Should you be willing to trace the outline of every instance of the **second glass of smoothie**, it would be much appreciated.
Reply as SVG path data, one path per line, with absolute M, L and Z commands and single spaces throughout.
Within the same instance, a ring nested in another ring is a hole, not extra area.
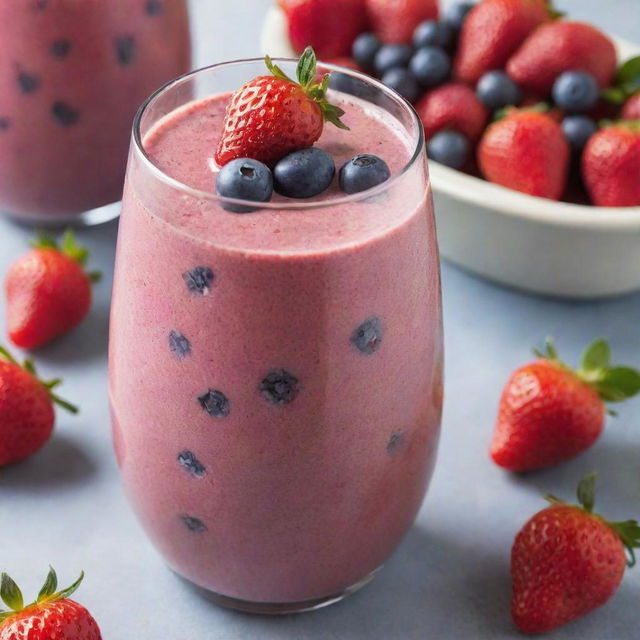
M 129 163 L 118 244 L 110 338 L 110 395 L 114 442 L 125 488 L 149 537 L 174 571 L 207 591 L 222 605 L 253 612 L 282 613 L 312 609 L 334 602 L 366 583 L 400 543 L 420 508 L 435 463 L 442 401 L 442 341 L 439 263 L 422 128 L 411 106 L 373 79 L 345 70 L 339 90 L 329 90 L 329 100 L 344 109 L 349 132 L 327 124 L 317 146 L 332 154 L 338 167 L 356 154 L 373 153 L 387 160 L 392 178 L 368 191 L 347 196 L 334 184 L 322 195 L 301 202 L 278 196 L 251 213 L 237 214 L 225 209 L 229 202 L 214 194 L 218 169 L 213 159 L 231 92 L 253 77 L 267 73 L 262 60 L 217 65 L 180 78 L 150 98 L 137 115 Z M 283 70 L 294 76 L 295 63 L 282 61 Z
M 132 120 L 138 107 L 159 85 L 188 70 L 190 63 L 190 43 L 186 0 L 0 0 L 0 201 L 0 214 L 41 225 L 75 223 L 94 224 L 119 214 L 119 206 L 103 206 L 121 199 Z

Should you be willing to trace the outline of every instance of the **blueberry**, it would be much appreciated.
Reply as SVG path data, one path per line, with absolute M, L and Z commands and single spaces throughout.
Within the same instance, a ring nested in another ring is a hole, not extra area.
M 69 127 L 75 125 L 79 119 L 79 112 L 65 102 L 57 101 L 52 106 L 52 113 L 54 117 L 58 122 L 58 123 L 64 127 Z
M 390 456 L 394 456 L 402 448 L 405 443 L 405 438 L 403 434 L 399 432 L 394 432 L 390 437 L 386 449 Z
M 570 112 L 583 112 L 588 110 L 595 106 L 599 97 L 599 89 L 598 84 L 594 76 L 588 73 L 581 71 L 568 71 L 561 74 L 555 81 L 552 90 L 553 99 L 556 105 L 560 108 Z
M 352 56 L 359 66 L 366 70 L 373 70 L 375 57 L 382 45 L 382 43 L 376 35 L 372 33 L 361 33 L 355 40 L 352 46 Z
M 381 80 L 384 84 L 397 92 L 410 102 L 414 102 L 419 97 L 421 92 L 420 87 L 416 79 L 408 69 L 400 68 L 394 68 L 389 70 L 382 76 Z
M 461 2 L 450 6 L 444 11 L 443 21 L 449 25 L 456 32 L 460 30 L 468 14 L 474 6 L 474 3 L 470 2 Z
M 201 520 L 195 517 L 188 515 L 183 515 L 179 517 L 188 530 L 194 533 L 202 533 L 208 530 L 207 528 Z
M 589 139 L 597 130 L 597 126 L 594 120 L 584 115 L 571 115 L 564 118 L 561 124 L 564 134 L 572 149 L 576 152 L 581 152 Z
M 488 109 L 493 110 L 499 109 L 508 105 L 518 105 L 522 98 L 521 92 L 517 84 L 504 71 L 498 70 L 486 72 L 479 80 L 476 87 L 476 94 L 478 98 Z
M 210 389 L 205 393 L 197 398 L 203 410 L 212 417 L 221 418 L 228 416 L 230 411 L 229 401 L 225 395 L 225 394 L 218 390 Z
M 11 124 L 11 122 L 9 118 L 5 117 L 0 117 L 0 132 L 6 131 L 10 128 Z
M 279 194 L 293 198 L 310 198 L 326 190 L 330 185 L 335 174 L 335 164 L 331 155 L 322 149 L 315 147 L 311 147 L 289 153 L 276 164 L 273 171 L 274 188 Z
M 184 359 L 191 351 L 190 341 L 181 333 L 174 330 L 171 330 L 168 337 L 169 345 L 170 349 L 178 359 Z
M 273 190 L 273 177 L 270 169 L 264 163 L 248 158 L 238 158 L 223 166 L 218 175 L 216 185 L 216 191 L 218 195 L 226 197 L 261 202 L 266 202 L 270 200 Z M 230 203 L 222 203 L 223 208 L 229 211 L 237 213 L 248 213 L 256 210 L 256 208 Z
M 374 62 L 374 69 L 377 75 L 381 76 L 387 71 L 392 68 L 399 67 L 405 67 L 408 65 L 412 55 L 412 49 L 410 45 L 404 44 L 388 44 L 382 46 L 375 55 Z
M 71 42 L 66 39 L 59 39 L 51 42 L 50 49 L 51 55 L 57 58 L 65 58 L 69 53 L 71 49 Z
M 459 132 L 446 130 L 437 133 L 430 139 L 427 145 L 427 154 L 430 159 L 455 169 L 459 169 L 463 167 L 469 157 L 470 149 L 470 145 L 468 139 Z
M 435 47 L 423 47 L 417 51 L 411 59 L 409 67 L 413 74 L 421 85 L 425 87 L 433 87 L 438 85 L 445 81 L 449 75 L 451 70 L 451 62 L 449 57 L 442 49 Z
M 115 38 L 114 42 L 116 57 L 119 64 L 124 66 L 129 65 L 132 63 L 135 56 L 136 43 L 134 37 L 129 35 L 125 35 L 123 36 L 119 36 Z
M 208 295 L 212 286 L 214 279 L 214 273 L 210 267 L 198 266 L 190 270 L 183 273 L 182 276 L 186 284 L 189 291 L 197 295 L 203 296 Z
M 340 188 L 346 193 L 351 194 L 364 191 L 384 182 L 390 178 L 390 171 L 386 163 L 380 157 L 370 154 L 360 154 L 345 163 L 340 170 L 339 175 L 339 180 Z
M 369 318 L 356 328 L 352 334 L 350 340 L 353 345 L 362 353 L 366 355 L 372 355 L 381 347 L 383 334 L 381 322 L 379 318 L 374 316 Z
M 292 374 L 283 369 L 269 372 L 260 384 L 259 389 L 264 398 L 271 404 L 287 404 L 293 401 L 298 393 L 298 379 Z
M 191 451 L 185 450 L 178 454 L 177 459 L 178 463 L 189 473 L 194 476 L 200 478 L 206 474 L 206 469 Z
M 26 94 L 34 93 L 39 88 L 41 83 L 39 78 L 37 76 L 23 72 L 19 72 L 17 79 L 18 84 L 22 92 Z
M 452 44 L 454 34 L 452 28 L 446 23 L 433 20 L 429 20 L 419 24 L 416 28 L 413 35 L 413 44 L 416 49 L 428 46 L 447 47 Z
M 161 14 L 164 9 L 163 5 L 162 0 L 147 0 L 145 7 L 146 13 L 151 16 L 155 16 Z

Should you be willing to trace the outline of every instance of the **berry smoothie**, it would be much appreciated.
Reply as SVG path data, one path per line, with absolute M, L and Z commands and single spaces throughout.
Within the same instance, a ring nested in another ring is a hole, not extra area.
M 229 213 L 214 196 L 217 168 L 213 160 L 230 94 L 213 95 L 181 106 L 151 125 L 142 138 L 146 158 L 134 146 L 130 159 L 120 230 L 111 321 L 110 392 L 115 446 L 125 488 L 150 538 L 174 570 L 196 584 L 233 601 L 230 605 L 256 611 L 249 603 L 315 603 L 343 594 L 363 581 L 386 560 L 412 524 L 426 491 L 436 457 L 442 398 L 442 346 L 439 266 L 424 152 L 411 161 L 419 134 L 410 135 L 393 116 L 374 104 L 334 91 L 331 99 L 344 109 L 349 132 L 327 125 L 317 145 L 332 154 L 338 166 L 358 153 L 373 152 L 386 159 L 392 174 L 387 189 L 370 196 L 346 197 L 335 185 L 313 200 L 295 201 L 280 197 L 251 214 Z
M 190 57 L 188 18 L 185 0 L 0 0 L 0 47 L 3 53 L 0 59 L 0 213 L 20 219 L 30 219 L 44 222 L 69 220 L 88 210 L 119 200 L 121 196 L 132 120 L 139 104 L 161 84 L 188 69 Z

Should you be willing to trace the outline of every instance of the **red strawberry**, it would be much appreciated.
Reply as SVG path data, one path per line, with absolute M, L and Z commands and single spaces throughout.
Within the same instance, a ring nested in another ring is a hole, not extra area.
M 621 119 L 626 120 L 640 120 L 640 92 L 631 95 L 625 102 L 621 114 Z
M 482 75 L 489 70 L 502 68 L 515 50 L 536 27 L 551 18 L 552 14 L 545 0 L 483 0 L 471 10 L 462 26 L 457 53 L 454 64 L 455 77 L 467 83 L 475 84 Z
M 580 481 L 577 494 L 581 507 L 566 504 L 551 496 L 547 498 L 553 505 L 536 513 L 524 526 L 516 536 L 511 554 L 511 571 L 513 591 L 511 611 L 514 622 L 521 631 L 531 634 L 545 633 L 585 615 L 608 601 L 620 585 L 626 566 L 634 565 L 634 549 L 640 547 L 640 527 L 636 521 L 610 522 L 593 512 L 596 475 L 591 473 Z M 625 551 L 631 556 L 628 562 Z
M 633 121 L 620 121 L 606 126 L 598 131 L 589 140 L 582 154 L 582 170 L 583 178 L 593 204 L 599 206 L 619 207 L 640 205 L 640 120 Z
M 384 43 L 410 43 L 416 26 L 425 20 L 437 20 L 439 15 L 438 0 L 366 0 L 366 7 L 373 31 Z
M 38 379 L 33 361 L 27 360 L 22 367 L 6 349 L 0 346 L 0 466 L 16 462 L 30 456 L 41 448 L 50 438 L 54 424 L 54 403 L 76 414 L 77 408 L 55 395 L 53 391 L 60 383 L 59 378 L 45 383 Z
M 325 120 L 343 129 L 347 129 L 340 119 L 344 112 L 339 107 L 329 104 L 325 97 L 329 78 L 326 74 L 321 84 L 313 84 L 316 72 L 316 57 L 313 49 L 307 48 L 300 58 L 297 69 L 298 84 L 293 81 L 266 56 L 265 63 L 273 75 L 254 78 L 234 93 L 227 108 L 222 135 L 215 156 L 216 163 L 221 166 L 237 158 L 248 157 L 272 166 L 287 153 L 310 146 L 321 136 Z
M 485 106 L 481 103 L 472 89 L 466 85 L 459 83 L 449 83 L 436 88 L 427 93 L 416 105 L 416 110 L 422 121 L 428 139 L 442 129 L 452 129 L 462 134 L 474 143 L 482 134 L 489 115 Z
M 555 120 L 553 114 L 540 112 L 534 109 L 510 109 L 503 118 L 489 125 L 480 142 L 477 154 L 479 166 L 486 179 L 509 188 L 536 196 L 558 200 L 564 191 L 567 179 L 570 157 L 570 149 L 560 126 Z
M 509 59 L 506 68 L 509 74 L 523 89 L 542 95 L 549 95 L 556 78 L 564 72 L 572 70 L 581 70 L 592 74 L 602 88 L 610 85 L 616 69 L 616 53 L 614 45 L 608 37 L 593 26 L 584 23 L 563 21 L 553 21 L 535 30 Z
M 7 302 L 8 328 L 10 338 L 18 346 L 29 349 L 35 349 L 76 327 L 86 316 L 91 305 L 91 283 L 99 280 L 100 274 L 95 272 L 89 274 L 83 269 L 89 254 L 87 250 L 75 244 L 73 233 L 69 230 L 64 236 L 60 249 L 55 240 L 43 234 L 32 244 L 33 249 L 19 258 L 10 266 L 5 278 L 5 289 Z
M 365 0 L 280 0 L 279 4 L 287 16 L 289 37 L 294 50 L 299 54 L 308 46 L 314 47 L 318 57 L 325 59 L 348 55 L 351 50 L 352 43 L 359 34 L 366 30 L 367 22 Z
M 574 371 L 561 362 L 552 343 L 548 341 L 546 354 L 537 352 L 538 359 L 515 371 L 503 389 L 495 430 L 489 451 L 495 463 L 509 470 L 520 472 L 551 466 L 572 458 L 592 446 L 602 432 L 606 408 L 603 402 L 620 402 L 640 391 L 640 373 L 628 367 L 610 367 L 610 348 L 604 340 L 597 340 L 585 349 L 579 370 Z
M 55 571 L 51 568 L 49 573 L 36 601 L 25 606 L 21 591 L 15 583 L 6 573 L 2 574 L 0 592 L 3 601 L 12 610 L 0 613 L 0 640 L 101 640 L 101 634 L 98 625 L 87 609 L 68 597 L 78 588 L 84 576 L 83 572 L 77 581 L 69 587 L 57 592 L 57 577 Z

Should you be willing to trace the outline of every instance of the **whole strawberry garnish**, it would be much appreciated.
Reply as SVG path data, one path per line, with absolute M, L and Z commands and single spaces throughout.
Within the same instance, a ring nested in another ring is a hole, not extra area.
M 84 268 L 88 257 L 88 251 L 77 245 L 72 232 L 68 230 L 63 237 L 60 248 L 54 239 L 42 233 L 32 244 L 32 250 L 19 258 L 10 266 L 5 278 L 5 289 L 7 304 L 7 325 L 10 338 L 18 346 L 29 349 L 35 349 L 76 327 L 88 313 L 92 300 L 91 284 L 100 278 L 99 272 L 87 273 Z
M 482 173 L 486 179 L 506 187 L 532 195 L 557 200 L 561 197 L 566 185 L 570 158 L 570 149 L 560 126 L 552 114 L 533 109 L 508 109 L 503 117 L 490 125 L 486 130 L 480 142 L 477 153 L 478 163 Z
M 633 121 L 621 121 L 605 125 L 589 139 L 582 156 L 582 173 L 586 188 L 594 205 L 615 207 L 634 206 L 640 205 L 640 120 Z
M 640 91 L 627 98 L 622 109 L 621 116 L 622 120 L 640 120 Z
M 581 480 L 577 493 L 581 506 L 568 505 L 552 496 L 547 496 L 552 505 L 535 514 L 524 526 L 516 536 L 511 554 L 511 571 L 513 591 L 511 611 L 514 622 L 521 631 L 532 634 L 546 633 L 586 614 L 607 602 L 617 589 L 624 575 L 625 567 L 635 564 L 634 549 L 640 547 L 640 527 L 636 521 L 610 522 L 593 512 L 596 480 L 595 474 L 590 474 Z M 631 558 L 627 561 L 625 550 Z
M 454 64 L 455 76 L 462 81 L 475 84 L 483 74 L 490 70 L 503 68 L 509 58 L 531 32 L 542 23 L 551 19 L 554 15 L 545 0 L 483 0 L 474 7 L 467 16 L 460 33 L 458 49 Z
M 345 112 L 325 99 L 330 75 L 326 73 L 321 83 L 315 84 L 316 66 L 316 57 L 312 48 L 308 47 L 299 59 L 297 70 L 297 83 L 292 80 L 266 56 L 264 62 L 273 75 L 261 76 L 250 81 L 234 93 L 227 108 L 222 135 L 215 156 L 216 161 L 220 167 L 237 158 L 251 158 L 272 166 L 289 152 L 311 146 L 321 135 L 325 120 L 343 129 L 348 129 L 339 119 Z
M 513 80 L 525 90 L 544 96 L 549 95 L 556 79 L 565 71 L 580 70 L 593 75 L 601 88 L 609 86 L 616 70 L 616 52 L 612 41 L 603 33 L 589 24 L 565 21 L 554 21 L 541 26 L 532 33 L 509 59 L 506 68 Z
M 557 352 L 551 341 L 547 342 L 546 353 L 536 352 L 538 359 L 516 370 L 507 383 L 501 396 L 497 421 L 489 452 L 495 463 L 511 471 L 524 472 L 554 465 L 574 457 L 592 446 L 602 432 L 606 411 L 605 402 L 620 402 L 636 394 L 640 389 L 640 372 L 627 367 L 612 367 L 610 363 L 610 348 L 604 340 L 596 340 L 585 350 L 579 369 L 572 370 L 558 358 Z
M 31 455 L 40 449 L 50 438 L 54 424 L 54 403 L 73 413 L 77 413 L 77 408 L 56 395 L 53 390 L 62 382 L 59 378 L 45 383 L 38 379 L 34 363 L 29 359 L 21 366 L 5 348 L 0 346 L 0 466 L 16 462 Z
M 428 20 L 437 20 L 439 12 L 438 5 L 438 0 L 366 0 L 366 8 L 373 31 L 384 43 L 410 43 L 415 29 L 421 22 Z
M 364 0 L 279 0 L 279 3 L 287 18 L 289 39 L 296 53 L 300 54 L 307 46 L 311 46 L 322 60 L 349 55 L 353 41 L 358 35 L 367 29 L 367 18 Z
M 457 131 L 467 137 L 470 141 L 475 142 L 481 136 L 488 118 L 489 114 L 485 106 L 480 102 L 475 93 L 470 87 L 461 83 L 449 83 L 436 88 L 427 93 L 416 105 L 416 110 L 423 124 L 427 138 L 431 137 L 439 131 L 446 129 Z
M 0 595 L 5 604 L 9 607 L 11 611 L 0 611 L 0 640 L 101 640 L 101 634 L 98 625 L 87 609 L 69 598 L 76 590 L 84 578 L 84 573 L 68 588 L 57 592 L 57 575 L 51 567 L 46 580 L 35 601 L 25 606 L 22 593 L 14 581 L 4 572 L 1 577 Z

